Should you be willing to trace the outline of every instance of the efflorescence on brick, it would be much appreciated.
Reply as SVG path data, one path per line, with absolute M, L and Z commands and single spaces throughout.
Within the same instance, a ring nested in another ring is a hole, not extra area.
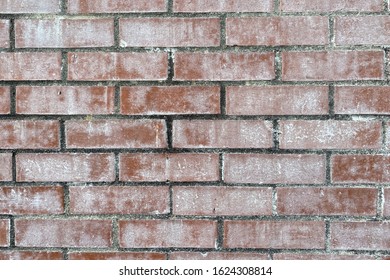
M 133 0 L 44 0 L 0 1 L 0 259 L 134 259 L 157 260 L 172 259 L 388 259 L 390 255 L 390 94 L 389 77 L 390 15 L 388 1 L 378 0 L 337 1 L 333 0 Z

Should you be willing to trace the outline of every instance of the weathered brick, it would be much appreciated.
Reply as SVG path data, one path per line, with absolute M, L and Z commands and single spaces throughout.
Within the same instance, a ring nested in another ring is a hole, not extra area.
M 378 12 L 383 10 L 383 0 L 369 0 L 371 1 L 363 0 L 344 1 L 332 0 L 280 0 L 280 10 L 283 12 L 334 12 L 338 11 L 345 12 Z
M 220 114 L 220 88 L 213 86 L 191 86 L 187 87 L 183 86 L 146 87 L 136 86 L 130 87 L 121 87 L 121 93 L 120 97 L 121 105 L 121 113 L 127 115 L 161 115 L 184 114 Z
M 0 247 L 8 247 L 10 244 L 10 220 L 6 219 L 0 219 Z
M 273 127 L 272 122 L 268 121 L 246 120 L 175 120 L 173 123 L 173 146 L 177 148 L 269 148 L 273 146 Z
M 165 0 L 134 0 L 130 1 L 126 0 L 68 0 L 67 4 L 69 13 L 132 13 L 155 12 L 163 12 L 167 11 Z
M 112 220 L 78 220 L 56 219 L 15 219 L 15 245 L 18 247 L 96 247 L 101 248 L 110 247 L 112 243 L 112 235 L 111 230 L 112 224 Z
M 226 41 L 227 45 L 251 46 L 252 45 L 279 46 L 277 45 L 323 45 L 328 44 L 328 18 L 323 16 L 298 16 L 296 17 L 256 17 L 234 18 L 227 18 L 226 23 Z
M 374 188 L 350 188 L 307 187 L 303 188 L 277 188 L 277 210 L 279 215 L 337 215 L 360 216 L 376 215 L 377 199 L 378 190 Z
M 121 45 L 125 47 L 154 47 L 198 47 L 219 46 L 220 42 L 220 18 L 127 18 L 119 20 L 120 28 L 120 33 Z
M 322 81 L 365 80 L 379 80 L 384 79 L 384 56 L 383 51 L 375 50 L 368 51 L 327 51 L 305 52 L 282 52 L 282 80 L 289 81 Z
M 389 250 L 390 246 L 390 223 L 386 222 L 376 222 L 367 221 L 363 222 L 335 222 L 331 223 L 330 228 L 331 235 L 330 242 L 331 249 L 341 249 L 348 250 L 346 249 L 359 250 Z
M 22 182 L 40 181 L 45 182 L 55 181 L 60 182 L 83 182 L 106 181 L 115 181 L 114 160 L 114 154 L 80 154 L 68 153 L 50 154 L 46 153 L 42 154 L 31 154 L 25 153 L 16 155 L 16 177 L 17 181 Z
M 68 53 L 68 80 L 93 81 L 116 80 L 163 80 L 167 78 L 168 72 L 168 58 L 166 53 L 119 53 L 87 52 Z
M 189 181 L 215 181 L 219 180 L 219 158 L 218 154 L 192 154 L 188 153 L 168 154 L 157 154 L 138 153 L 134 154 L 120 154 L 120 166 L 119 177 L 121 181 L 178 181 L 182 182 Z
M 239 248 L 292 249 L 325 249 L 325 223 L 321 221 L 246 221 L 224 221 L 224 239 L 223 246 L 229 248 Z
M 323 115 L 328 113 L 328 87 L 322 86 L 231 86 L 226 88 L 226 113 L 230 115 Z
M 101 19 L 64 19 L 59 17 L 52 19 L 21 19 L 15 21 L 15 43 L 17 48 L 66 48 L 89 47 L 108 47 L 114 45 L 114 23 L 113 19 L 99 18 Z
M 383 214 L 386 216 L 390 216 L 390 189 L 386 188 L 385 190 L 384 188 L 384 209 Z
M 0 0 L 0 14 L 8 14 L 31 13 L 56 13 L 60 12 L 60 2 L 57 0 L 42 0 L 38 1 L 34 0 L 20 0 L 16 1 L 4 0 Z
M 0 260 L 63 260 L 63 255 L 61 251 L 18 251 L 12 250 L 14 251 L 0 251 Z
M 21 120 L 23 121 L 15 120 L 2 120 L 0 123 L 0 131 L 3 131 L 0 135 L 0 149 L 55 149 L 59 148 L 59 121 L 43 121 Z
M 166 255 L 162 253 L 146 252 L 71 252 L 67 255 L 69 255 L 69 260 L 166 260 Z
M 214 248 L 217 240 L 217 221 L 199 220 L 129 220 L 131 221 L 121 220 L 119 223 L 119 241 L 120 247 L 135 248 L 164 248 L 168 247 L 191 248 Z
M 219 215 L 240 215 L 244 216 L 249 215 L 272 215 L 272 188 L 245 187 L 193 186 L 183 187 L 185 186 L 175 187 L 173 189 L 173 214 L 178 215 L 202 215 L 210 216 Z
M 173 252 L 169 254 L 169 260 L 268 260 L 269 258 L 267 254 L 258 253 L 236 252 L 206 252 L 202 253 L 196 252 Z
M 186 0 L 174 0 L 173 4 L 173 8 L 174 12 L 193 12 L 197 13 L 210 12 L 218 12 L 222 13 L 227 12 L 272 12 L 274 8 L 274 2 L 271 0 L 265 0 L 261 1 L 253 0 L 221 0 L 217 1 L 201 0 L 194 0 L 190 1 Z
M 274 53 L 246 52 L 241 53 L 229 52 L 208 53 L 202 52 L 196 52 L 192 53 L 186 52 L 179 52 L 175 54 L 174 74 L 175 72 L 174 80 L 182 81 L 183 80 L 190 80 L 194 81 L 201 80 L 211 81 L 242 80 L 271 80 L 275 78 L 274 65 Z
M 30 186 L 26 187 L 22 186 L 15 187 L 5 186 L 0 188 L 0 214 L 19 215 L 44 214 L 60 214 L 64 213 L 64 192 L 62 187 L 58 186 L 50 187 L 52 186 Z
M 390 182 L 390 155 L 354 155 L 348 154 L 350 155 L 334 155 L 331 157 L 332 175 L 332 182 L 337 183 L 385 183 Z
M 12 154 L 10 153 L 0 153 L 0 181 L 11 181 L 12 179 Z
M 13 80 L 61 80 L 61 54 L 57 52 L 53 53 L 43 52 L 24 52 L 22 53 L 0 53 L 0 80 L 10 81 Z
M 9 114 L 10 112 L 10 91 L 9 87 L 0 87 L 0 114 Z
M 379 149 L 382 145 L 382 125 L 380 121 L 332 121 L 289 120 L 280 122 L 280 148 L 285 149 Z
M 320 184 L 325 182 L 325 158 L 323 155 L 307 154 L 302 155 L 298 154 L 228 154 L 224 156 L 224 181 L 230 183 L 245 183 L 268 184 L 316 184 Z
M 10 45 L 10 41 L 9 43 L 10 38 L 9 35 L 10 21 L 8 20 L 0 20 L 0 48 L 8 48 Z M 1 5 L 1 1 L 0 3 Z
M 96 86 L 39 86 L 16 86 L 16 113 L 20 114 L 37 115 L 35 114 L 58 115 L 95 114 L 114 114 L 114 97 L 115 99 L 114 87 Z
M 167 147 L 166 126 L 165 121 L 159 120 L 99 120 L 87 121 L 74 120 L 70 121 L 66 121 L 65 124 L 66 144 L 68 148 L 162 148 Z
M 297 253 L 277 253 L 273 255 L 273 260 L 374 260 L 377 258 L 374 256 L 370 255 L 344 254 L 324 254 L 320 253 L 316 254 L 305 253 L 301 254 Z
M 154 187 L 134 186 L 130 187 L 110 186 L 71 186 L 69 189 L 70 204 L 69 208 L 71 213 L 82 214 L 166 214 L 170 212 L 169 203 L 169 187 Z

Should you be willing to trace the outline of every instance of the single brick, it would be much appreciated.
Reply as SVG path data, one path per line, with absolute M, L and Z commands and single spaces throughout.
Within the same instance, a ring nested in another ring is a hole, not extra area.
M 390 149 L 390 122 L 387 122 L 386 125 L 386 131 L 385 144 L 387 149 Z
M 269 258 L 267 254 L 259 253 L 236 252 L 206 252 L 202 253 L 196 252 L 171 252 L 169 255 L 169 260 L 268 260 Z
M 336 86 L 334 94 L 334 110 L 336 114 L 379 114 L 390 115 L 390 87 L 386 86 Z
M 256 17 L 234 18 L 227 18 L 226 23 L 226 45 L 233 45 L 246 46 L 257 45 L 273 46 L 284 45 L 323 45 L 328 44 L 328 18 L 323 16 L 304 16 L 286 17 Z
M 8 48 L 10 45 L 10 41 L 9 43 L 10 38 L 9 37 L 10 21 L 8 20 L 0 20 L 0 48 Z M 1 5 L 1 1 L 0 3 Z
M 253 0 L 221 0 L 217 1 L 203 0 L 173 0 L 173 12 L 192 12 L 196 13 L 213 12 L 225 13 L 226 12 L 273 12 L 274 6 L 274 2 L 271 0 L 265 0 L 261 1 Z
M 10 153 L 0 153 L 0 181 L 11 181 L 12 179 L 12 154 Z
M 0 219 L 0 247 L 8 247 L 10 244 L 10 220 L 6 219 Z
M 245 187 L 193 186 L 183 187 L 175 186 L 173 189 L 173 215 L 198 215 L 202 216 L 229 215 L 239 215 L 243 216 L 256 215 L 272 215 L 272 188 Z
M 112 220 L 77 220 L 55 219 L 15 219 L 15 245 L 19 247 L 94 247 L 103 248 L 110 247 L 112 243 L 112 235 L 111 230 L 112 224 Z
M 350 155 L 334 155 L 331 157 L 332 175 L 332 182 L 337 183 L 386 183 L 390 182 L 390 155 Z
M 57 0 L 42 0 L 38 1 L 34 0 L 20 0 L 16 1 L 10 0 L 0 0 L 0 14 L 8 14 L 31 13 L 60 13 L 60 2 Z
M 128 13 L 158 12 L 166 12 L 167 10 L 165 0 L 134 0 L 130 1 L 126 0 L 68 0 L 67 7 L 68 5 L 68 13 Z
M 167 248 L 171 247 L 188 248 L 214 248 L 217 240 L 217 221 L 201 220 L 129 220 L 131 221 L 121 220 L 119 223 L 119 243 L 120 247 L 133 248 Z
M 17 81 L 22 80 L 61 80 L 61 54 L 57 52 L 53 53 L 44 52 L 40 53 L 41 52 L 5 53 L 0 53 L 0 80 L 10 81 L 13 80 Z
M 325 182 L 325 158 L 323 155 L 309 154 L 226 154 L 224 157 L 224 181 L 230 183 L 245 183 L 268 184 L 320 184 Z
M 166 127 L 165 121 L 161 120 L 97 120 L 89 121 L 73 120 L 71 121 L 66 121 L 65 124 L 66 144 L 68 148 L 153 148 L 163 148 L 167 147 Z
M 280 0 L 280 10 L 283 12 L 338 12 L 336 11 L 345 12 L 376 12 L 383 11 L 383 0 L 369 0 L 371 1 L 363 0 L 344 1 L 332 0 Z
M 70 260 L 166 260 L 166 254 L 161 253 L 147 252 L 70 252 L 68 255 Z
M 280 148 L 285 149 L 379 149 L 382 145 L 382 123 L 379 121 L 339 121 L 295 120 L 280 121 Z
M 52 19 L 20 19 L 15 20 L 15 44 L 17 48 L 67 48 L 90 47 L 108 47 L 114 45 L 114 23 L 113 19 L 106 18 L 94 19 L 64 19 L 59 17 Z
M 10 105 L 11 101 L 10 94 L 10 88 L 8 87 L 0 87 L 0 114 L 9 114 L 10 112 Z
M 335 17 L 335 41 L 336 45 L 390 45 L 390 16 L 350 16 L 346 17 Z
M 277 254 L 273 254 L 273 260 L 375 260 L 376 258 L 377 257 L 371 255 L 353 254 L 328 254 L 318 253 L 314 254 L 306 253 L 275 253 Z
M 327 51 L 305 52 L 282 52 L 282 80 L 287 81 L 322 81 L 365 80 L 379 80 L 384 79 L 384 56 L 383 51 L 369 50 L 371 51 Z
M 185 80 L 200 81 L 198 80 L 215 81 L 224 81 L 231 80 L 235 81 L 246 80 L 271 80 L 275 78 L 274 63 L 274 53 L 268 52 L 269 53 L 251 52 L 239 53 L 231 52 L 207 53 L 197 52 L 193 53 L 185 52 L 180 52 L 175 54 L 175 60 L 174 71 L 175 75 L 174 80 L 180 81 Z
M 63 253 L 60 251 L 0 251 L 0 260 L 63 260 Z
M 179 47 L 200 47 L 219 46 L 220 42 L 220 18 L 126 18 L 119 20 L 120 28 L 120 42 L 122 47 Z
M 330 226 L 330 243 L 331 249 L 371 250 L 389 250 L 390 246 L 390 223 L 386 222 L 367 221 L 363 222 L 333 222 Z
M 114 102 L 115 96 L 114 87 L 100 86 L 30 86 L 16 86 L 16 113 L 21 114 L 36 115 L 34 114 L 57 115 L 95 114 L 114 114 Z
M 385 190 L 384 188 L 384 209 L 383 214 L 386 216 L 390 216 L 390 189 L 386 188 Z
M 325 249 L 325 223 L 321 221 L 257 221 L 245 220 L 243 221 L 224 221 L 224 237 L 223 246 L 227 248 L 253 248 L 276 249 Z
M 328 114 L 328 87 L 322 86 L 229 86 L 226 90 L 226 113 L 230 115 L 323 115 Z
M 93 81 L 116 80 L 163 80 L 167 78 L 168 74 L 168 58 L 166 53 L 117 53 L 87 52 L 68 53 L 68 80 Z
M 121 103 L 121 114 L 130 115 L 162 115 L 185 114 L 220 114 L 220 88 L 215 86 L 169 86 L 151 87 L 133 86 L 131 87 L 121 87 L 120 101 Z
M 60 145 L 59 136 L 59 121 L 21 120 L 2 120 L 0 123 L 0 148 L 3 149 L 58 149 Z
M 277 188 L 277 210 L 279 215 L 337 215 L 360 216 L 376 215 L 377 199 L 378 191 L 374 188 L 350 188 L 307 187 L 303 188 Z
M 169 203 L 170 198 L 168 186 L 154 187 L 134 186 L 130 187 L 112 186 L 71 186 L 69 189 L 70 204 L 69 208 L 71 213 L 82 214 L 166 214 L 170 212 Z
M 273 145 L 273 125 L 271 121 L 253 120 L 175 120 L 173 123 L 173 147 L 178 148 L 271 148 Z
M 60 214 L 64 213 L 64 192 L 62 187 L 58 186 L 50 187 L 52 186 L 30 186 L 26 187 L 22 186 L 14 187 L 5 186 L 0 188 L 0 214 L 17 215 L 54 214 Z
M 119 177 L 121 181 L 178 181 L 182 182 L 201 181 L 215 181 L 219 180 L 219 158 L 218 154 L 194 154 L 188 153 L 166 154 L 157 154 L 138 153 L 134 154 L 120 154 L 120 164 Z
M 46 153 L 42 154 L 31 154 L 26 153 L 16 155 L 16 177 L 18 182 L 28 182 L 37 181 L 48 182 L 52 181 L 65 182 L 86 182 L 109 181 L 115 181 L 114 154 L 74 154 L 68 153 L 50 154 Z

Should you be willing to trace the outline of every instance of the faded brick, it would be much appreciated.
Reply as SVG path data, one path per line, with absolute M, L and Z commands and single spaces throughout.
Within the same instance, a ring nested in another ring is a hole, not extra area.
M 0 14 L 8 14 L 31 13 L 56 13 L 60 12 L 60 2 L 57 0 L 16 0 L 18 1 L 12 0 L 0 0 Z
M 0 219 L 0 247 L 8 247 L 10 244 L 10 220 L 8 219 Z
M 378 12 L 383 10 L 383 0 L 356 0 L 350 1 L 328 0 L 280 0 L 280 10 L 283 12 L 339 12 Z
M 166 256 L 164 253 L 144 252 L 69 252 L 69 260 L 166 260 Z
M 10 91 L 9 87 L 0 87 L 0 114 L 9 114 L 10 112 Z
M 10 153 L 0 153 L 0 181 L 11 181 L 12 179 L 12 154 Z
M 163 12 L 167 11 L 165 0 L 130 0 L 132 1 L 124 0 L 68 0 L 68 13 L 82 13 L 80 14 L 88 13 L 132 13 L 155 12 Z
M 174 0 L 173 4 L 173 8 L 174 12 L 193 12 L 197 13 L 210 12 L 217 12 L 221 13 L 230 12 L 272 12 L 274 8 L 274 2 L 271 0 L 264 0 L 260 1 L 254 0 L 220 0 L 216 1 L 204 0 L 194 0 L 190 1 L 186 0 Z

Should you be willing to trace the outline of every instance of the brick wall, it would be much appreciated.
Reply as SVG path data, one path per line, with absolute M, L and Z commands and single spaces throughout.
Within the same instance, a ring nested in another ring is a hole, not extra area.
M 389 1 L 377 0 L 338 1 L 334 0 L 64 0 L 0 0 L 0 259 L 388 259 L 390 255 L 390 118 L 389 54 L 390 38 Z

